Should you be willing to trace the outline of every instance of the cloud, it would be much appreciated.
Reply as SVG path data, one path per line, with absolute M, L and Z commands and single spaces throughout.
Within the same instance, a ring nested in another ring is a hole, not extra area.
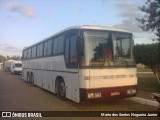
M 9 44 L 0 44 L 0 55 L 5 55 L 3 56 L 12 55 L 21 55 L 22 53 L 22 48 L 20 48 L 13 46 Z
M 24 11 L 24 16 L 32 18 L 35 17 L 35 12 L 31 9 L 26 9 L 28 10 Z
M 10 10 L 10 12 L 16 12 L 20 13 L 23 12 L 23 8 L 24 8 L 22 4 L 18 3 L 7 3 L 6 6 L 6 8 Z
M 113 27 L 120 28 L 128 30 L 132 32 L 134 32 L 138 33 L 143 32 L 141 28 L 139 26 L 138 20 L 137 22 L 135 19 L 129 18 L 127 19 L 122 20 L 122 23 L 114 25 L 113 26 Z
M 26 6 L 20 3 L 14 2 L 15 3 L 11 2 L 13 3 L 9 2 L 11 3 L 7 3 L 3 5 L 4 7 L 4 8 L 8 9 L 10 13 L 16 13 L 28 18 L 33 18 L 37 15 L 36 14 L 33 9 L 29 8 Z
M 117 8 L 119 12 L 118 16 L 122 18 L 123 18 L 122 23 L 114 25 L 112 26 L 114 27 L 121 28 L 129 30 L 133 32 L 143 32 L 139 26 L 140 23 L 135 19 L 138 18 L 142 16 L 141 12 L 138 9 L 139 5 L 129 0 L 125 0 L 123 1 L 117 1 L 116 4 L 116 8 Z
M 150 43 L 154 42 L 151 40 L 155 38 L 155 34 L 151 31 L 145 32 L 139 27 L 140 25 L 140 23 L 135 19 L 137 18 L 141 18 L 145 15 L 137 8 L 140 7 L 144 4 L 142 2 L 142 5 L 140 5 L 134 1 L 134 2 L 130 0 L 122 0 L 124 1 L 120 0 L 122 1 L 116 1 L 116 4 L 115 5 L 119 12 L 118 16 L 122 18 L 122 22 L 118 24 L 113 25 L 112 27 L 114 27 L 128 30 L 132 32 L 135 40 L 135 43 L 140 43 L 138 44 L 145 43 Z
M 119 16 L 121 17 L 130 18 L 134 18 L 140 16 L 141 16 L 141 14 L 138 10 L 139 5 L 129 0 L 123 0 L 125 1 L 120 1 L 116 3 L 116 6 L 117 8 L 120 12 Z

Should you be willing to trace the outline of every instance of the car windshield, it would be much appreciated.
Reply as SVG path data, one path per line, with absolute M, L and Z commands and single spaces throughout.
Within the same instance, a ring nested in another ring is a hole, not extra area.
M 84 58 L 81 65 L 83 66 L 98 67 L 116 67 L 120 66 L 124 67 L 128 67 L 134 64 L 133 58 L 132 55 L 132 35 L 128 33 L 123 33 L 107 31 L 91 31 L 87 30 L 83 32 L 84 42 Z

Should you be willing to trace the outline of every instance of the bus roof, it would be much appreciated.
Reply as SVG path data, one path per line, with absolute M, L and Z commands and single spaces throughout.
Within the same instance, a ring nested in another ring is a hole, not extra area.
M 55 36 L 68 30 L 77 29 L 81 29 L 96 30 L 105 30 L 119 32 L 131 33 L 131 31 L 126 30 L 122 29 L 118 29 L 113 27 L 104 26 L 94 25 L 84 25 L 80 26 L 72 26 L 62 30 L 62 31 L 56 33 L 38 42 L 30 46 L 24 48 L 23 50 L 35 45 L 44 41 L 53 37 L 54 36 Z
M 83 25 L 81 26 L 74 26 L 67 28 L 69 29 L 73 29 L 77 28 L 78 29 L 88 29 L 99 30 L 103 30 L 114 31 L 121 32 L 132 33 L 130 31 L 122 29 L 118 29 L 113 27 L 104 26 L 92 25 Z

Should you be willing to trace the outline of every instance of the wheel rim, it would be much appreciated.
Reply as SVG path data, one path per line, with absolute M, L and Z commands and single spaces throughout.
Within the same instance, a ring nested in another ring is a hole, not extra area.
M 32 85 L 34 85 L 34 76 L 32 74 Z
M 29 75 L 27 75 L 27 81 L 29 84 Z
M 65 86 L 64 82 L 61 82 L 60 85 L 60 93 L 61 97 L 64 97 L 65 95 Z

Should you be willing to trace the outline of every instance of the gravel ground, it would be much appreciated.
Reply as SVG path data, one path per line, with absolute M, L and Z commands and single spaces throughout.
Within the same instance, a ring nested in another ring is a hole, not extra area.
M 156 100 L 152 98 L 152 92 L 142 91 L 144 90 L 138 90 L 137 96 L 135 97 L 138 97 L 150 100 L 156 101 Z

